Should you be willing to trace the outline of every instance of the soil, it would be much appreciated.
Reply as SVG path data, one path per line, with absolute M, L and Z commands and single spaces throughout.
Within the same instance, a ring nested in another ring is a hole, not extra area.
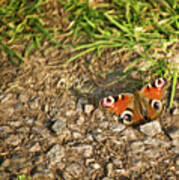
M 24 174 L 34 180 L 47 179 L 73 180 L 76 179 L 88 180 L 95 179 L 110 180 L 115 179 L 125 180 L 130 179 L 158 179 L 177 180 L 179 177 L 179 114 L 177 108 L 173 116 L 166 112 L 159 120 L 134 127 L 128 127 L 118 121 L 118 117 L 102 111 L 98 108 L 99 99 L 110 93 L 118 93 L 126 90 L 127 87 L 134 85 L 132 77 L 124 82 L 115 84 L 110 86 L 106 85 L 117 77 L 112 75 L 106 76 L 101 73 L 106 71 L 115 72 L 122 70 L 127 66 L 127 63 L 120 64 L 121 57 L 111 54 L 111 50 L 103 53 L 101 60 L 91 54 L 81 58 L 69 64 L 64 63 L 72 55 L 71 50 L 55 49 L 50 49 L 45 47 L 43 55 L 36 51 L 20 66 L 14 66 L 8 61 L 6 56 L 3 56 L 0 69 L 0 134 L 0 179 L 17 179 L 17 177 Z M 150 130 L 151 127 L 152 134 L 147 134 Z

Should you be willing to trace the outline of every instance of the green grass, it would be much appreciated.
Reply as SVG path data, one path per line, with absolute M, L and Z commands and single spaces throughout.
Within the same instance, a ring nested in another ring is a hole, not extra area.
M 23 174 L 21 175 L 20 175 L 16 178 L 19 180 L 31 180 L 32 178 Z
M 90 4 L 88 0 L 69 0 L 64 4 L 64 9 L 69 12 L 68 18 L 70 19 L 72 25 L 69 30 L 73 39 L 73 48 L 75 55 L 68 59 L 67 63 L 70 63 L 76 60 L 80 57 L 88 53 L 95 53 L 100 61 L 101 54 L 107 49 L 113 48 L 113 54 L 120 53 L 138 53 L 136 59 L 132 60 L 124 70 L 124 72 L 118 72 L 119 77 L 115 81 L 122 81 L 133 71 L 142 72 L 141 69 L 145 69 L 148 74 L 154 76 L 164 76 L 169 79 L 173 79 L 172 86 L 172 94 L 170 102 L 170 108 L 173 101 L 176 83 L 178 76 L 177 69 L 173 74 L 175 64 L 172 66 L 167 63 L 167 58 L 168 54 L 172 53 L 170 49 L 173 45 L 179 44 L 179 4 L 177 0 L 153 1 L 142 0 L 138 1 L 132 0 L 127 1 L 125 0 L 112 0 L 109 4 L 107 0 L 102 3 L 92 3 Z M 137 65 L 143 60 L 150 63 L 144 63 L 142 67 Z M 137 51 L 135 47 L 141 47 L 142 51 Z M 163 53 L 164 57 L 157 57 Z M 107 75 L 114 72 L 106 72 Z
M 123 0 L 112 0 L 111 3 L 96 4 L 90 5 L 87 0 L 78 1 L 76 0 L 69 0 L 68 3 L 64 3 L 64 9 L 69 12 L 69 18 L 73 25 L 70 30 L 73 31 L 72 35 L 73 39 L 74 51 L 78 51 L 81 50 L 79 54 L 83 55 L 91 51 L 97 52 L 99 57 L 104 50 L 108 48 L 116 48 L 120 50 L 120 52 L 122 48 L 125 52 L 128 51 L 134 51 L 136 46 L 137 45 L 143 47 L 145 51 L 149 53 L 157 47 L 160 51 L 166 51 L 167 44 L 175 43 L 178 42 L 179 32 L 179 4 L 175 1 L 158 1 L 158 3 L 146 1 L 145 0 L 137 1 L 131 0 L 127 1 Z M 75 44 L 76 39 L 81 39 L 86 40 L 86 43 L 80 44 L 81 43 Z M 70 63 L 76 59 L 81 55 L 76 55 L 78 56 L 73 57 L 66 62 Z
M 49 1 L 47 0 L 37 0 L 33 1 L 21 0 L 15 1 L 17 0 L 2 0 L 0 3 L 0 50 L 5 52 L 8 58 L 12 63 L 17 64 L 23 63 L 24 59 L 36 48 L 41 50 L 41 44 L 43 40 L 50 41 L 53 45 L 61 47 L 61 45 L 53 36 L 53 28 L 49 28 L 45 23 L 48 18 L 47 10 L 46 6 Z M 17 52 L 13 47 L 14 44 L 22 44 L 24 47 L 24 52 Z
M 59 19 L 59 22 L 66 21 L 65 28 L 58 27 L 53 21 L 53 17 L 49 12 L 51 1 L 47 0 L 37 0 L 33 1 L 21 0 L 2 0 L 0 3 L 0 50 L 5 52 L 9 60 L 15 64 L 21 64 L 29 56 L 34 49 L 42 51 L 42 42 L 50 42 L 52 47 L 69 48 L 73 49 L 73 56 L 67 60 L 67 63 L 78 63 L 78 59 L 82 56 L 91 53 L 97 56 L 100 62 L 101 55 L 108 49 L 112 50 L 112 54 L 129 54 L 129 59 L 131 54 L 137 54 L 135 59 L 131 60 L 123 72 L 118 73 L 119 77 L 116 81 L 123 81 L 133 71 L 138 71 L 143 77 L 147 74 L 154 76 L 164 76 L 170 79 L 178 79 L 178 73 L 172 73 L 175 68 L 167 63 L 167 56 L 172 53 L 173 47 L 179 43 L 179 4 L 177 0 L 160 0 L 156 1 L 138 0 L 110 0 L 112 1 L 105 0 L 100 3 L 94 1 L 84 0 L 65 0 L 67 1 L 56 0 L 52 1 L 61 9 L 66 13 L 65 19 Z M 55 39 L 56 35 L 62 34 L 66 39 L 70 39 L 69 44 L 61 44 L 59 40 Z M 14 48 L 14 44 L 22 44 L 24 48 L 23 52 Z M 146 61 L 142 67 L 139 65 L 141 61 Z M 164 57 L 157 57 L 163 53 Z M 49 20 L 53 23 L 48 24 Z M 104 72 L 107 74 L 112 72 Z

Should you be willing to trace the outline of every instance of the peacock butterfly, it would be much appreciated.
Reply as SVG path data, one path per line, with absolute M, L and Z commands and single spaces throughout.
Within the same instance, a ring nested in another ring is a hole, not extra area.
M 153 120 L 157 118 L 161 115 L 163 109 L 163 105 L 162 101 L 164 94 L 165 91 L 168 86 L 167 80 L 164 78 L 158 78 L 152 83 L 147 84 L 140 90 L 134 90 L 134 93 L 123 93 L 116 96 L 109 96 L 104 98 L 100 101 L 99 105 L 102 109 L 106 109 L 117 114 L 123 122 L 124 124 L 129 125 L 137 124 L 141 122 L 143 122 L 147 119 Z

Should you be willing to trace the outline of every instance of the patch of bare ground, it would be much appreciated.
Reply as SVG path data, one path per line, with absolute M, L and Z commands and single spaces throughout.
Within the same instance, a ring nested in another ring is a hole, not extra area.
M 64 180 L 81 179 L 85 180 L 92 179 L 101 179 L 105 180 L 118 179 L 167 179 L 176 180 L 179 175 L 179 138 L 178 111 L 173 117 L 167 116 L 163 117 L 169 124 L 165 131 L 173 138 L 168 138 L 162 129 L 155 131 L 152 137 L 145 134 L 145 127 L 135 128 L 126 126 L 119 122 L 117 117 L 103 112 L 98 108 L 97 103 L 101 97 L 111 92 L 120 93 L 120 89 L 124 89 L 128 82 L 115 85 L 109 88 L 105 86 L 106 82 L 106 78 L 98 72 L 105 71 L 116 71 L 123 67 L 119 64 L 121 57 L 111 55 L 110 51 L 104 53 L 100 60 L 91 55 L 81 58 L 78 62 L 74 62 L 68 65 L 64 64 L 65 60 L 69 57 L 69 52 L 64 50 L 56 49 L 46 49 L 43 54 L 34 53 L 24 64 L 19 67 L 13 67 L 6 61 L 2 62 L 1 71 L 0 110 L 0 173 L 2 179 L 16 179 L 18 175 L 24 174 L 34 179 L 66 179 Z M 157 120 L 156 123 L 147 125 L 152 131 L 155 126 L 159 127 L 160 124 Z M 109 81 L 116 77 L 107 77 Z M 139 131 L 143 128 L 144 132 Z

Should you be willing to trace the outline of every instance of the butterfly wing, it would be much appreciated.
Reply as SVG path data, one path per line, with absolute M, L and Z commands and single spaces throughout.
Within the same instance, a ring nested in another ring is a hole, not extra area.
M 105 98 L 101 100 L 99 104 L 102 109 L 106 109 L 111 112 L 116 113 L 123 121 L 123 123 L 129 125 L 134 124 L 139 122 L 143 119 L 141 115 L 135 110 L 134 105 L 134 98 L 133 94 L 128 93 L 124 93 L 117 96 L 111 96 L 105 97 Z
M 153 120 L 160 116 L 161 112 L 162 114 L 163 106 L 162 101 L 165 91 L 168 86 L 167 80 L 163 78 L 157 78 L 152 84 L 148 84 L 143 87 L 139 93 L 140 93 L 141 98 L 145 100 L 146 104 L 147 113 L 145 110 L 142 117 L 146 116 L 150 119 Z M 144 114 L 145 112 L 145 116 Z
M 140 91 L 134 90 L 134 94 L 126 93 L 121 94 L 117 96 L 108 96 L 101 100 L 99 104 L 101 108 L 117 114 L 122 119 L 124 124 L 129 125 L 137 124 L 143 121 L 147 118 L 152 120 L 157 118 L 161 113 L 163 109 L 162 101 L 164 94 L 165 91 L 168 86 L 166 79 L 162 78 L 157 78 L 152 84 L 148 84 L 143 87 Z

